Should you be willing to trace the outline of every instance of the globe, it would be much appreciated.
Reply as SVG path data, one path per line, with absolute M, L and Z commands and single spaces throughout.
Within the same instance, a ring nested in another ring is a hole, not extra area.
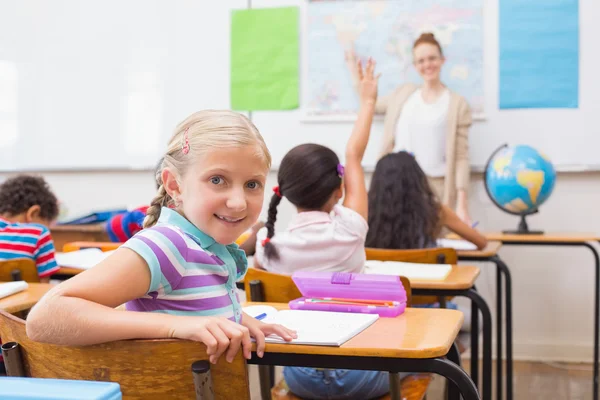
M 508 231 L 504 233 L 534 233 L 538 234 L 543 232 L 529 230 L 524 216 L 538 212 L 539 208 L 550 196 L 554 188 L 556 179 L 556 172 L 550 160 L 531 146 L 521 145 L 510 147 L 504 144 L 494 152 L 488 161 L 484 174 L 484 180 L 487 193 L 494 204 L 502 210 L 513 215 L 518 215 L 522 218 L 516 231 Z

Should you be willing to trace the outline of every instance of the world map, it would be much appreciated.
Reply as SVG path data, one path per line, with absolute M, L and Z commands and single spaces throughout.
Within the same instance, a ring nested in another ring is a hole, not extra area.
M 390 93 L 400 85 L 408 82 L 421 83 L 420 79 L 412 63 L 412 46 L 415 39 L 423 32 L 433 32 L 442 46 L 446 60 L 441 77 L 443 83 L 467 99 L 474 115 L 480 115 L 484 112 L 482 0 L 422 0 L 416 1 L 384 0 L 364 0 L 360 1 L 309 1 L 307 16 L 308 64 L 306 70 L 306 113 L 310 116 L 354 115 L 358 108 L 358 99 L 352 84 L 351 74 L 345 60 L 345 51 L 352 49 L 363 62 L 370 56 L 377 62 L 377 69 L 382 75 L 379 82 L 379 95 L 383 96 Z

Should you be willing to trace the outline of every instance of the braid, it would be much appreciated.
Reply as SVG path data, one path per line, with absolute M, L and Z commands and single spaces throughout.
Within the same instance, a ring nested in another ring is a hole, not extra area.
M 144 220 L 143 225 L 144 228 L 148 228 L 156 224 L 160 216 L 161 208 L 167 204 L 170 197 L 167 193 L 165 187 L 161 184 L 158 189 L 156 196 L 151 200 L 150 206 L 147 210 L 147 214 Z
M 267 229 L 267 239 L 271 239 L 275 233 L 275 223 L 277 215 L 277 207 L 281 201 L 281 196 L 275 193 L 274 193 L 270 201 L 268 212 L 268 218 L 265 226 Z M 279 260 L 279 254 L 275 245 L 268 240 L 264 245 L 264 254 L 267 259 Z

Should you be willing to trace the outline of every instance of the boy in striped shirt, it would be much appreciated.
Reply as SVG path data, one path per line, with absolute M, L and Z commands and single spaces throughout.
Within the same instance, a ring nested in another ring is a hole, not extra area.
M 57 218 L 58 214 L 58 202 L 45 180 L 41 177 L 22 175 L 6 180 L 0 187 L 0 261 L 24 258 L 29 258 L 35 261 L 41 282 L 48 282 L 51 275 L 57 272 L 59 268 L 55 260 L 55 251 L 48 227 Z

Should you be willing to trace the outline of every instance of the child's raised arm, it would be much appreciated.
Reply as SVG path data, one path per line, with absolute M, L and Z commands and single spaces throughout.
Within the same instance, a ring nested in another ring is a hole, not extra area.
M 368 143 L 377 96 L 377 86 L 379 75 L 374 76 L 375 62 L 369 58 L 364 74 L 359 60 L 358 65 L 358 74 L 360 81 L 360 106 L 358 117 L 346 147 L 346 161 L 344 179 L 345 196 L 343 205 L 357 212 L 366 220 L 368 219 L 368 199 L 364 173 L 361 163 Z
M 27 334 L 32 340 L 56 344 L 77 346 L 129 339 L 176 338 L 203 342 L 207 347 L 207 352 L 213 363 L 226 351 L 225 356 L 231 361 L 241 346 L 246 358 L 250 357 L 251 343 L 248 328 L 223 318 L 217 317 L 178 316 L 166 314 L 117 310 L 116 307 L 126 302 L 146 295 L 150 286 L 151 277 L 148 265 L 138 254 L 128 248 L 121 248 L 98 265 L 60 284 L 47 293 L 31 311 L 27 320 Z

